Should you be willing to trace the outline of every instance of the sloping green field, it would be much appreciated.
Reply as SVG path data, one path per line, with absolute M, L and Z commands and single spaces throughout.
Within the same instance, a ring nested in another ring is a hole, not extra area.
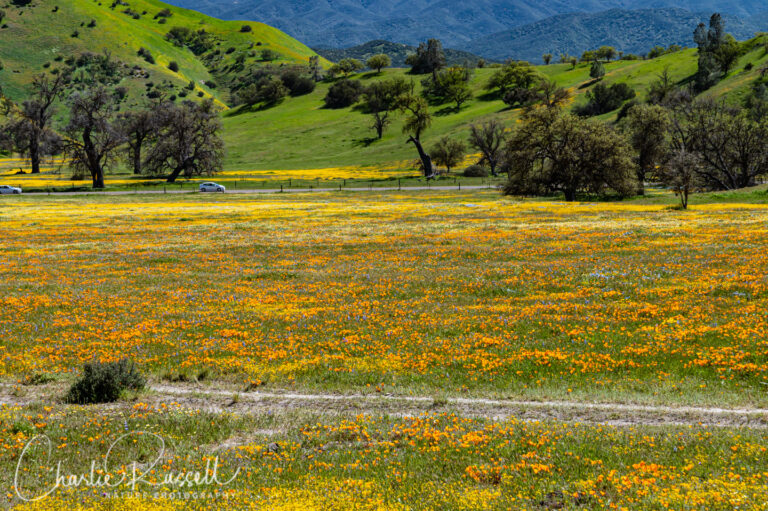
M 359 106 L 336 110 L 324 108 L 323 99 L 331 84 L 322 82 L 312 94 L 297 98 L 290 98 L 270 109 L 253 111 L 235 109 L 224 114 L 225 136 L 229 150 L 227 168 L 232 169 L 279 169 L 324 168 L 352 165 L 372 165 L 399 162 L 409 168 L 418 156 L 402 134 L 402 119 L 396 117 L 381 141 L 373 139 L 375 134 L 371 127 L 371 118 Z M 465 139 L 471 123 L 498 117 L 510 127 L 521 111 L 511 109 L 497 97 L 482 90 L 495 69 L 476 69 L 471 82 L 475 97 L 456 112 L 451 105 L 432 106 L 433 126 L 423 137 L 427 147 L 444 134 Z M 605 83 L 626 82 L 636 90 L 641 100 L 646 96 L 648 87 L 666 68 L 681 86 L 697 71 L 697 52 L 693 48 L 650 60 L 612 62 L 606 65 Z M 740 101 L 768 59 L 762 48 L 756 48 L 743 57 L 732 73 L 704 95 L 719 96 L 727 95 L 729 101 Z M 539 71 L 564 87 L 574 89 L 574 104 L 585 103 L 590 83 L 588 64 L 580 64 L 574 69 L 569 63 L 538 67 Z M 353 78 L 366 83 L 399 75 L 413 80 L 419 91 L 421 76 L 414 76 L 402 69 L 389 69 L 380 74 L 364 73 Z M 613 112 L 602 117 L 606 120 L 614 120 L 617 115 Z M 751 61 L 754 67 L 747 72 L 743 69 Z
M 0 60 L 5 68 L 0 73 L 0 80 L 6 95 L 15 100 L 22 99 L 32 76 L 45 70 L 46 64 L 55 67 L 57 55 L 64 58 L 87 51 L 100 52 L 107 50 L 117 59 L 131 66 L 138 65 L 150 73 L 148 81 L 161 82 L 166 80 L 179 87 L 194 81 L 198 90 L 221 101 L 226 101 L 226 91 L 209 87 L 204 82 L 216 81 L 213 73 L 198 56 L 186 48 L 176 46 L 165 39 L 165 34 L 174 26 L 188 27 L 196 31 L 203 29 L 217 38 L 225 62 L 232 57 L 226 54 L 227 49 L 234 48 L 238 51 L 270 49 L 277 53 L 279 58 L 273 64 L 306 62 L 314 51 L 278 30 L 260 23 L 247 22 L 253 29 L 246 34 L 240 31 L 245 22 L 218 20 L 193 11 L 177 8 L 156 0 L 132 0 L 111 8 L 111 1 L 98 2 L 93 0 L 37 0 L 26 7 L 7 6 L 3 23 L 8 26 L 0 30 Z M 157 61 L 151 65 L 136 53 L 142 47 L 150 51 Z M 164 9 L 169 9 L 172 14 L 163 24 L 155 15 Z M 141 86 L 140 80 L 126 79 L 125 86 L 135 89 Z M 171 60 L 179 63 L 179 72 L 174 72 L 167 68 Z M 255 63 L 259 52 L 248 59 Z M 132 13 L 139 15 L 137 20 Z

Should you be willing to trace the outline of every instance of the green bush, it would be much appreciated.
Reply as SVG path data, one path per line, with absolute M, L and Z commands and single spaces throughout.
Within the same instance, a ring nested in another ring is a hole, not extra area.
M 488 170 L 484 166 L 475 164 L 468 167 L 462 172 L 465 177 L 488 177 Z
M 124 390 L 142 390 L 146 384 L 146 380 L 136 369 L 134 364 L 128 358 L 115 362 L 97 362 L 84 364 L 82 378 L 74 383 L 64 399 L 69 403 L 80 404 L 107 403 L 117 401 Z

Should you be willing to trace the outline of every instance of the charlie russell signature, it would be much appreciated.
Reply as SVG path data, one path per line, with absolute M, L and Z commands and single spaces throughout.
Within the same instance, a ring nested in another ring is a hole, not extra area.
M 109 489 L 124 486 L 134 493 L 139 485 L 156 486 L 184 489 L 216 485 L 222 487 L 231 484 L 238 476 L 241 470 L 239 466 L 230 479 L 222 481 L 219 475 L 219 456 L 207 459 L 205 469 L 201 471 L 169 471 L 158 477 L 153 472 L 165 454 L 166 448 L 164 438 L 154 433 L 137 431 L 122 435 L 111 444 L 103 460 L 103 469 L 98 468 L 95 460 L 91 461 L 90 470 L 85 473 L 63 473 L 60 460 L 55 467 L 55 479 L 44 493 L 33 493 L 25 491 L 20 480 L 20 473 L 29 471 L 27 465 L 37 465 L 29 460 L 30 450 L 36 446 L 47 447 L 49 462 L 51 457 L 53 445 L 50 439 L 44 435 L 36 436 L 29 441 L 21 452 L 15 472 L 14 483 L 16 495 L 21 499 L 28 502 L 40 500 L 49 496 L 58 489 L 75 488 L 94 488 Z M 157 455 L 149 464 L 140 466 L 137 461 L 130 462 L 127 469 L 117 476 L 109 472 L 110 460 L 116 447 L 136 437 L 157 441 L 158 450 Z M 47 472 L 54 472 L 53 466 Z M 45 486 L 40 491 L 46 490 Z M 153 480 L 149 480 L 151 475 Z

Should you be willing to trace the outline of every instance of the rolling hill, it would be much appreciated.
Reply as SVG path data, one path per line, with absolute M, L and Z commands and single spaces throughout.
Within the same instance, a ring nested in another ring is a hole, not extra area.
M 176 4 L 225 19 L 249 19 L 262 21 L 278 28 L 314 47 L 343 48 L 378 39 L 414 44 L 429 37 L 440 37 L 446 46 L 469 51 L 469 43 L 485 36 L 525 25 L 557 15 L 577 12 L 592 13 L 613 9 L 633 10 L 644 9 L 677 8 L 695 12 L 722 12 L 745 19 L 768 10 L 765 0 L 477 0 L 470 2 L 458 0 L 239 0 L 171 0 Z
M 693 28 L 700 22 L 706 22 L 712 13 L 705 12 L 694 13 L 684 9 L 669 8 L 661 9 L 626 10 L 616 9 L 594 13 L 574 13 L 558 15 L 527 25 L 476 39 L 466 46 L 470 51 L 494 59 L 503 59 L 511 55 L 518 59 L 540 62 L 543 53 L 579 55 L 585 50 L 609 45 L 627 53 L 644 54 L 655 45 L 668 46 L 672 44 L 691 47 Z M 727 30 L 739 39 L 747 39 L 760 29 L 768 29 L 768 24 L 754 17 L 747 21 L 732 15 L 725 15 Z
M 235 109 L 224 114 L 225 138 L 229 150 L 227 166 L 231 170 L 250 169 L 272 170 L 279 169 L 324 169 L 342 166 L 361 166 L 411 168 L 416 157 L 415 151 L 402 134 L 403 116 L 396 116 L 381 140 L 373 140 L 370 117 L 359 107 L 329 109 L 324 107 L 323 99 L 331 83 L 321 83 L 312 94 L 289 99 L 274 107 L 262 110 Z M 444 134 L 466 140 L 470 124 L 496 118 L 511 126 L 521 111 L 510 109 L 497 96 L 488 94 L 482 89 L 495 69 L 475 69 L 471 82 L 475 97 L 457 112 L 448 105 L 430 106 L 434 123 L 422 138 L 428 148 Z M 683 85 L 697 70 L 697 50 L 688 49 L 649 60 L 617 61 L 606 64 L 607 74 L 603 83 L 625 82 L 638 92 L 639 99 L 644 99 L 649 85 L 667 68 L 673 79 Z M 705 94 L 737 103 L 741 101 L 768 62 L 768 56 L 762 46 L 768 37 L 752 40 L 749 52 L 741 58 L 729 76 Z M 574 105 L 583 104 L 590 89 L 589 64 L 580 64 L 572 69 L 570 64 L 555 64 L 548 66 L 539 66 L 538 71 L 574 91 Z M 367 84 L 383 78 L 401 76 L 414 81 L 417 91 L 421 88 L 421 76 L 412 76 L 402 69 L 388 69 L 380 76 L 374 73 L 362 73 L 353 78 Z M 617 111 L 601 117 L 609 121 L 615 119 Z
M 336 62 L 344 58 L 354 58 L 364 62 L 371 56 L 382 53 L 386 54 L 391 58 L 393 67 L 406 67 L 406 59 L 409 54 L 417 52 L 415 46 L 381 40 L 374 40 L 364 44 L 344 49 L 322 48 L 313 48 L 319 54 L 331 61 Z M 445 49 L 446 63 L 450 65 L 461 65 L 468 64 L 474 67 L 483 58 L 469 52 L 451 49 Z
M 240 55 L 245 65 L 258 65 L 262 49 L 274 51 L 275 60 L 270 64 L 293 63 L 306 63 L 309 57 L 316 54 L 311 49 L 280 31 L 261 23 L 248 23 L 250 32 L 241 31 L 245 23 L 219 20 L 193 11 L 171 6 L 157 0 L 131 0 L 113 3 L 90 0 L 35 0 L 25 6 L 10 5 L 3 9 L 5 14 L 0 31 L 0 82 L 6 95 L 13 99 L 21 98 L 33 75 L 56 68 L 60 63 L 85 52 L 100 53 L 107 50 L 113 59 L 124 63 L 122 84 L 138 97 L 154 90 L 177 95 L 192 94 L 213 97 L 223 105 L 229 101 L 229 91 L 221 85 L 235 72 L 235 61 Z M 193 52 L 187 47 L 173 44 L 165 36 L 172 27 L 185 27 L 195 31 L 204 30 L 210 37 L 210 50 Z M 141 57 L 137 52 L 143 47 L 152 58 Z M 172 61 L 178 64 L 178 72 L 171 71 L 168 66 Z M 191 82 L 195 91 L 187 89 Z M 27 0 L 16 0 L 20 4 Z

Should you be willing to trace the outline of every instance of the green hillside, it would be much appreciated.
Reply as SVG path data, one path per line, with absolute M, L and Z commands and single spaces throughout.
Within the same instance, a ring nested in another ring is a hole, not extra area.
M 311 95 L 287 99 L 280 105 L 262 111 L 233 110 L 224 114 L 225 135 L 229 153 L 227 167 L 231 169 L 278 169 L 323 168 L 353 165 L 374 165 L 401 161 L 406 167 L 416 160 L 416 153 L 401 132 L 402 120 L 398 117 L 387 130 L 382 140 L 372 140 L 371 119 L 359 106 L 336 110 L 324 108 L 323 99 L 330 85 L 322 82 Z M 433 126 L 422 136 L 427 147 L 444 134 L 466 139 L 469 124 L 497 117 L 510 125 L 521 111 L 508 108 L 500 99 L 486 93 L 482 88 L 495 69 L 475 69 L 471 84 L 476 96 L 456 113 L 450 105 L 432 106 Z M 644 99 L 649 85 L 667 68 L 674 79 L 682 85 L 695 73 L 697 66 L 697 51 L 692 49 L 670 54 L 651 60 L 619 61 L 606 64 L 605 83 L 626 82 L 636 90 L 640 99 Z M 768 60 L 762 42 L 767 38 L 761 37 L 747 43 L 751 49 L 724 80 L 705 94 L 716 96 L 726 95 L 729 101 L 739 101 L 748 91 L 751 83 L 760 76 L 760 69 Z M 539 71 L 562 86 L 574 89 L 574 106 L 586 102 L 589 81 L 589 64 L 579 64 L 574 70 L 569 63 L 538 67 Z M 368 73 L 354 77 L 366 83 L 391 76 L 401 75 L 414 80 L 418 91 L 422 77 L 409 75 L 405 69 L 389 69 L 379 75 Z M 615 112 L 602 117 L 607 120 L 615 119 Z M 752 70 L 743 70 L 748 63 L 752 63 Z
M 0 72 L 0 81 L 6 94 L 14 100 L 24 97 L 25 88 L 33 75 L 56 67 L 59 61 L 86 52 L 100 53 L 105 49 L 129 67 L 123 85 L 134 91 L 141 91 L 149 84 L 156 87 L 163 85 L 170 94 L 180 91 L 192 81 L 195 85 L 195 97 L 201 92 L 224 103 L 230 101 L 227 88 L 215 84 L 225 80 L 239 54 L 244 55 L 244 65 L 267 65 L 260 61 L 261 50 L 272 50 L 277 58 L 269 64 L 306 63 L 314 51 L 278 30 L 260 23 L 250 22 L 222 21 L 196 12 L 175 7 L 156 0 L 129 0 L 120 2 L 88 0 L 14 0 L 4 7 L 0 7 L 5 13 L 0 32 L 0 60 L 4 68 Z M 214 46 L 209 52 L 197 55 L 185 47 L 175 46 L 164 37 L 172 27 L 186 27 L 195 31 L 204 30 L 211 35 Z M 140 48 L 148 49 L 156 63 L 151 63 L 137 53 Z M 179 71 L 174 72 L 167 68 L 171 61 L 178 63 Z M 240 32 L 245 24 L 251 27 L 251 32 Z M 166 8 L 170 16 L 158 16 Z M 133 67 L 139 66 L 144 72 Z

